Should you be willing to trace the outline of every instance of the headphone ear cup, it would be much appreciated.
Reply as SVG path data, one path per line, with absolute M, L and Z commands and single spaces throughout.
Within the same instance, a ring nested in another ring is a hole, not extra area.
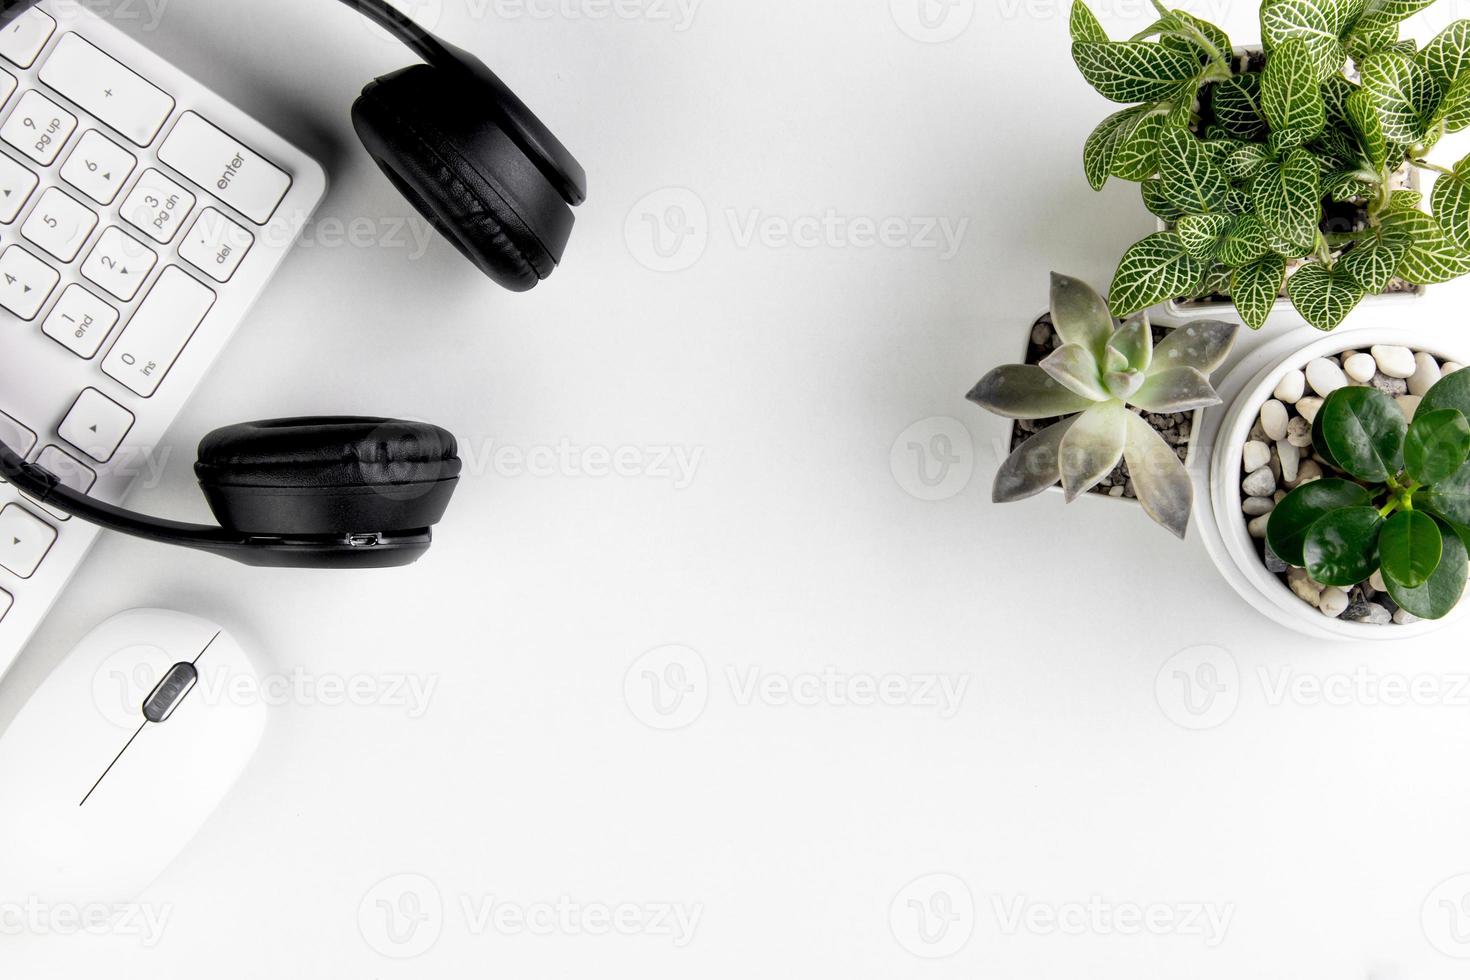
M 564 253 L 575 218 L 565 198 L 508 133 L 493 108 L 439 68 L 421 63 L 375 80 L 366 87 L 352 109 L 353 125 L 368 152 L 391 182 L 418 211 L 467 258 L 497 283 L 514 291 L 527 291 L 551 275 Z
M 265 536 L 316 536 L 419 531 L 439 523 L 453 494 L 462 466 L 453 435 L 433 425 L 375 418 L 328 417 L 251 422 L 213 431 L 200 443 L 196 474 L 212 511 L 225 529 Z

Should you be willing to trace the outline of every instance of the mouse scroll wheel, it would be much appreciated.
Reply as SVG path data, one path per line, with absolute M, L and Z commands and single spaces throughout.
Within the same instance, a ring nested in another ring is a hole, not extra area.
M 167 720 L 197 683 L 199 675 L 194 663 L 180 662 L 171 667 L 144 701 L 142 707 L 144 715 L 148 722 L 159 723 Z

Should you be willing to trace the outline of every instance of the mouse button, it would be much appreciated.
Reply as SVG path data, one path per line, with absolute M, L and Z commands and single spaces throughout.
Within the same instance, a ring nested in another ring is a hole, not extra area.
M 190 662 L 180 662 L 171 666 L 142 704 L 142 713 L 148 722 L 159 724 L 166 722 L 194 688 L 199 679 L 198 669 Z

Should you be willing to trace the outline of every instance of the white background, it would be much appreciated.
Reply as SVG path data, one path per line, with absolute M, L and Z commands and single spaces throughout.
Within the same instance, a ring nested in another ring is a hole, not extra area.
M 957 0 L 925 31 L 912 0 L 706 0 L 690 4 L 558 0 L 544 18 L 489 0 L 435 0 L 428 16 L 449 39 L 486 57 L 581 157 L 592 182 L 564 268 L 528 297 L 502 293 L 438 240 L 422 252 L 394 229 L 409 213 L 355 142 L 346 109 L 364 81 L 405 64 L 405 53 L 330 3 L 170 1 L 159 20 L 129 0 L 120 25 L 323 160 L 335 185 L 300 247 L 171 434 L 169 477 L 133 502 L 170 516 L 206 517 L 188 467 L 201 435 L 232 420 L 317 413 L 390 414 L 436 420 L 477 456 L 429 557 L 408 571 L 360 575 L 259 571 L 107 535 L 0 689 L 5 719 L 94 624 L 127 606 L 173 606 L 226 623 L 271 673 L 365 682 L 378 694 L 355 706 L 299 694 L 274 707 L 265 743 L 230 799 L 145 899 L 170 916 L 162 937 L 0 935 L 0 967 L 7 976 L 462 978 L 467 976 L 1097 978 L 1274 976 L 1414 980 L 1465 976 L 1470 914 L 1450 918 L 1470 870 L 1470 698 L 1464 629 L 1412 644 L 1357 647 L 1304 640 L 1266 621 L 1224 586 L 1195 537 L 1181 545 L 1130 508 L 1047 497 L 1005 509 L 988 502 L 1004 425 L 962 400 L 980 374 L 1018 354 L 1053 267 L 1106 286 L 1122 248 L 1151 229 L 1131 184 L 1092 193 L 1081 176 L 1081 142 L 1108 109 L 1071 67 L 1063 2 Z M 571 921 L 530 932 L 479 918 L 487 903 L 528 912 L 563 899 L 583 909 L 673 906 L 700 917 L 691 937 L 649 918 L 639 935 L 597 935 Z M 860 682 L 964 684 L 959 704 L 857 705 L 824 690 L 802 705 L 744 687 L 752 676 L 793 684 L 830 669 Z M 492 450 L 565 446 L 575 461 L 633 446 L 642 474 L 593 477 L 559 464 L 536 476 Z M 860 222 L 969 222 L 958 248 L 863 246 Z M 1447 287 L 1394 323 L 1463 330 L 1465 289 Z M 779 231 L 831 213 L 838 233 L 819 248 L 744 236 L 753 217 Z M 1189 7 L 1254 42 L 1255 2 L 1200 0 Z M 929 492 L 908 447 L 942 433 L 957 458 Z M 1419 681 L 1431 694 L 1407 706 L 1343 683 L 1357 675 Z M 673 659 L 689 685 L 678 711 L 660 716 L 647 686 Z M 1153 19 L 1143 0 L 1107 0 L 1100 6 L 1115 37 Z M 423 901 L 417 931 L 388 933 L 382 907 L 411 890 Z M 656 471 L 660 446 L 699 456 L 692 483 Z M 398 678 L 435 685 L 426 705 L 393 703 Z M 1470 5 L 1444 0 L 1416 28 L 1430 33 Z M 1124 912 L 1123 924 L 1072 917 L 1089 903 Z M 1222 936 L 1192 917 L 1198 907 L 1229 918 Z M 1127 919 L 1131 910 L 1156 916 L 1157 936 Z M 647 220 L 663 223 L 667 258 L 656 251 Z M 339 241 L 350 222 L 367 229 L 365 245 Z M 1215 702 L 1184 680 L 1217 677 Z

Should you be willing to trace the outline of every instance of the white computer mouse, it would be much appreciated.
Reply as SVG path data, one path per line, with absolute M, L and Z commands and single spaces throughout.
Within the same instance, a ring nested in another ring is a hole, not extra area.
M 123 613 L 98 626 L 56 667 L 0 738 L 0 902 L 28 901 L 113 905 L 131 903 L 185 849 L 234 784 L 261 740 L 267 713 L 251 663 L 236 641 L 220 627 L 197 616 L 146 608 Z

